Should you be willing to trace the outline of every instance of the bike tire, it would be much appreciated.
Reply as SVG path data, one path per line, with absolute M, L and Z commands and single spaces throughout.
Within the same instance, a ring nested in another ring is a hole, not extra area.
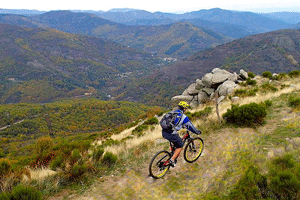
M 195 137 L 197 138 L 190 139 L 184 149 L 184 158 L 186 162 L 192 163 L 196 161 L 201 155 L 203 151 L 204 147 L 204 143 L 202 139 L 199 137 Z
M 171 158 L 171 153 L 165 150 L 161 151 L 160 151 L 154 155 L 154 156 L 151 160 L 150 164 L 149 165 L 149 175 L 156 179 L 162 178 L 167 172 L 169 170 L 170 166 L 171 165 L 165 165 L 163 164 Z

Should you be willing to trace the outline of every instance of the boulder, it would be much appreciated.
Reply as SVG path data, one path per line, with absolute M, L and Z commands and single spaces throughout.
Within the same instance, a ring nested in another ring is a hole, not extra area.
M 214 89 L 212 88 L 206 88 L 208 87 L 202 89 L 203 93 L 204 92 L 209 96 L 214 93 Z
M 199 104 L 209 101 L 210 97 L 206 92 L 200 91 L 198 94 L 198 104 Z
M 237 84 L 235 82 L 231 81 L 225 81 L 224 83 L 220 85 L 217 89 L 217 91 L 219 94 L 219 96 L 224 96 L 232 94 L 234 90 L 237 86 Z
M 180 95 L 178 96 L 174 96 L 171 100 L 171 101 L 176 102 L 184 101 L 189 102 L 195 97 L 192 96 Z
M 241 68 L 239 76 L 244 80 L 246 80 L 248 77 L 248 73 L 242 69 Z
M 238 74 L 235 72 L 232 74 L 231 75 L 228 79 L 228 81 L 230 81 L 237 82 L 238 80 Z
M 198 94 L 199 90 L 197 90 L 195 89 L 196 83 L 194 83 L 190 85 L 182 94 L 183 96 L 187 96 L 190 95 L 194 96 Z
M 203 80 L 197 79 L 196 81 L 195 88 L 196 90 L 200 90 L 205 87 L 205 86 L 202 81 Z
M 210 88 L 212 85 L 213 84 L 212 81 L 213 74 L 212 73 L 208 73 L 204 75 L 202 79 L 202 83 L 204 84 L 206 88 Z
M 227 79 L 233 75 L 229 72 L 225 70 L 221 70 L 217 68 L 213 70 L 213 75 L 211 79 L 213 85 L 214 84 L 222 83 L 227 80 L 229 80 Z

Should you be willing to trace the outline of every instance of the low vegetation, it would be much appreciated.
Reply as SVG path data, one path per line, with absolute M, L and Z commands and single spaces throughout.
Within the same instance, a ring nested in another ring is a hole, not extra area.
M 2 199 L 14 199 L 19 195 L 28 196 L 32 199 L 50 198 L 65 189 L 79 194 L 78 200 L 82 192 L 91 186 L 94 180 L 102 180 L 96 183 L 97 191 L 88 190 L 96 196 L 100 193 L 102 197 L 113 199 L 128 198 L 146 198 L 151 194 L 154 199 L 158 195 L 169 195 L 166 191 L 171 192 L 175 199 L 186 195 L 190 198 L 213 199 L 297 199 L 300 193 L 299 164 L 299 156 L 297 156 L 298 135 L 300 128 L 298 115 L 300 111 L 300 99 L 298 86 L 292 87 L 298 81 L 298 77 L 286 76 L 279 81 L 275 80 L 270 82 L 269 78 L 256 79 L 257 83 L 241 85 L 241 89 L 247 91 L 256 89 L 255 96 L 241 95 L 239 101 L 235 102 L 230 98 L 225 99 L 220 106 L 223 119 L 221 123 L 216 119 L 214 104 L 208 104 L 186 114 L 202 132 L 207 150 L 198 162 L 191 165 L 183 165 L 179 163 L 180 170 L 175 169 L 160 182 L 147 182 L 147 165 L 154 153 L 160 149 L 168 149 L 168 144 L 164 142 L 157 142 L 161 137 L 157 115 L 161 116 L 163 109 L 125 102 L 104 102 L 93 99 L 55 102 L 43 105 L 29 104 L 0 105 L 0 113 L 4 120 L 1 127 L 6 127 L 1 130 L 0 168 Z M 280 154 L 276 154 L 282 145 L 284 148 Z M 125 174 L 126 180 L 115 182 L 115 180 L 123 179 Z M 285 122 L 285 114 L 289 117 Z M 225 168 L 219 169 L 223 164 Z M 278 90 L 269 89 L 273 87 Z

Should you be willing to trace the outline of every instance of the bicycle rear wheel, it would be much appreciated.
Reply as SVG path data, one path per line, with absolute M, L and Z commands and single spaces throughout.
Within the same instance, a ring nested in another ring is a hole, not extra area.
M 186 162 L 192 163 L 196 161 L 201 155 L 203 151 L 204 147 L 204 143 L 202 139 L 198 137 L 197 137 L 188 141 L 188 142 L 184 149 L 184 158 Z
M 153 178 L 157 179 L 161 178 L 166 174 L 170 167 L 170 165 L 165 165 L 167 160 L 168 161 L 171 157 L 171 156 L 170 152 L 163 150 L 154 155 L 154 156 L 151 161 L 149 167 L 149 173 Z

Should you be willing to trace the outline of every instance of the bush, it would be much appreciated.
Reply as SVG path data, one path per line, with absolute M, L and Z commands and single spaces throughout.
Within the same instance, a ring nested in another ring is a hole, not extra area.
M 94 149 L 92 157 L 94 161 L 99 161 L 99 160 L 103 154 L 104 153 L 104 149 L 98 146 L 99 147 L 97 147 Z
M 0 192 L 0 199 L 3 200 L 11 200 L 12 198 L 10 193 L 6 192 L 2 192 L 1 194 Z
M 263 199 L 261 194 L 260 192 L 265 190 L 267 187 L 267 178 L 260 173 L 257 167 L 250 166 L 244 175 L 233 190 L 231 191 L 229 195 L 229 199 Z
M 117 159 L 118 159 L 117 155 L 114 154 L 110 152 L 106 152 L 103 157 L 102 162 L 103 163 L 106 165 L 111 166 L 116 163 Z
M 158 119 L 155 117 L 153 117 L 144 122 L 145 125 L 151 125 L 158 124 Z
M 293 94 L 289 96 L 288 101 L 288 106 L 291 107 L 299 107 L 300 105 L 300 97 L 295 94 Z
M 82 176 L 87 170 L 87 168 L 85 164 L 79 164 L 77 163 L 73 165 L 68 172 L 69 172 L 69 179 L 74 180 L 80 179 Z
M 42 200 L 42 193 L 34 188 L 35 187 L 26 186 L 22 185 L 18 185 L 12 190 L 11 197 L 12 200 Z
M 249 78 L 247 78 L 246 81 L 247 85 L 252 85 L 253 86 L 257 84 L 257 81 L 255 80 L 253 80 Z
M 289 71 L 288 75 L 293 78 L 296 77 L 298 77 L 300 75 L 300 71 L 296 70 L 294 70 L 290 72 Z
M 81 155 L 79 150 L 77 149 L 73 149 L 72 153 L 70 157 L 70 164 L 72 165 L 81 159 Z
M 197 119 L 201 118 L 206 117 L 210 114 L 212 113 L 213 107 L 206 107 L 205 109 L 197 112 L 192 113 L 190 112 L 186 112 L 186 114 L 189 118 L 191 120 Z
M 263 77 L 267 78 L 272 79 L 273 76 L 271 72 L 270 71 L 266 71 L 262 73 L 262 77 Z
M 53 143 L 51 138 L 49 137 L 43 137 L 39 138 L 36 142 L 35 147 L 34 145 L 35 152 L 37 155 L 41 155 L 52 150 L 53 147 Z
M 271 107 L 273 104 L 274 103 L 270 100 L 266 100 L 265 102 L 264 100 L 264 105 L 267 107 Z
M 50 169 L 52 170 L 56 170 L 58 168 L 64 168 L 65 164 L 63 158 L 63 156 L 62 155 L 58 155 L 57 157 L 50 162 Z
M 241 106 L 237 105 L 232 105 L 232 108 L 227 110 L 227 112 L 223 114 L 223 118 L 227 121 L 225 122 L 233 124 L 240 126 L 247 126 L 249 127 L 254 126 L 259 124 L 263 124 L 265 118 L 267 113 L 266 112 L 266 107 L 258 104 L 256 103 L 249 103 L 251 104 L 246 104 Z
M 9 160 L 7 159 L 0 159 L 0 177 L 4 175 L 9 174 L 11 170 L 11 164 Z
M 273 91 L 274 92 L 278 91 L 278 89 L 269 83 L 267 82 L 263 84 L 262 83 L 261 88 L 263 88 L 265 90 L 269 91 Z
M 252 72 L 248 72 L 248 77 L 251 78 L 255 78 L 255 74 Z

